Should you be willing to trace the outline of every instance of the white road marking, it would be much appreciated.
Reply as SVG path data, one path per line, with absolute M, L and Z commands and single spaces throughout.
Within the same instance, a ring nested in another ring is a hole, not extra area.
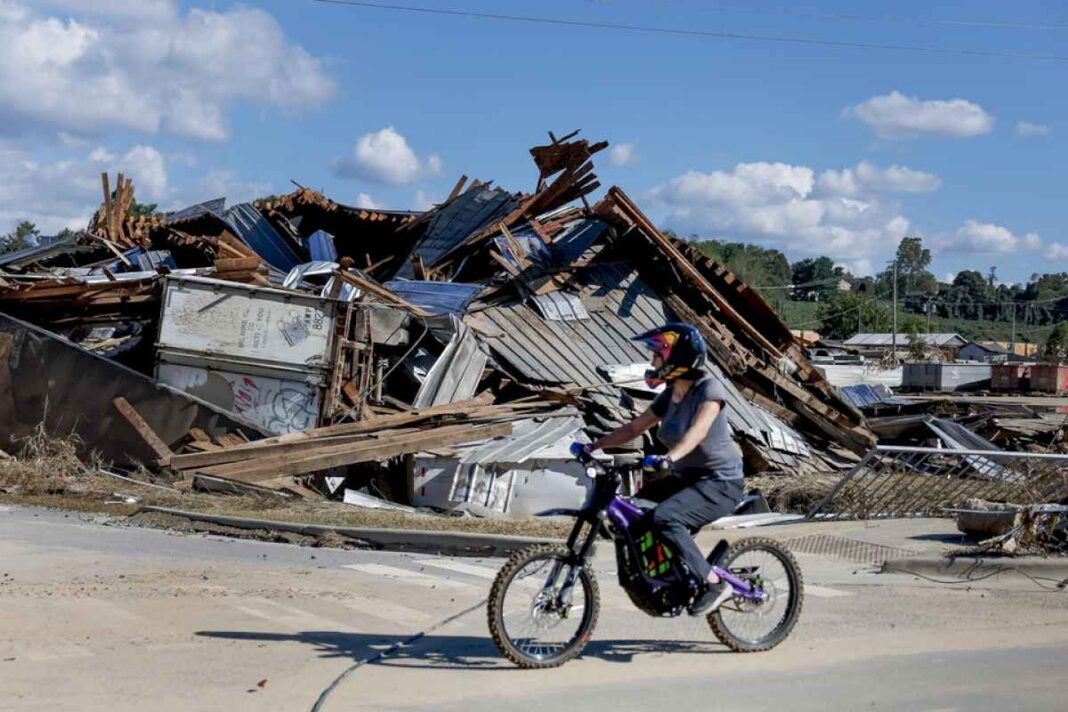
M 359 613 L 391 623 L 409 623 L 422 624 L 431 620 L 435 617 L 426 612 L 405 606 L 385 599 L 370 596 L 366 597 L 354 597 L 354 600 L 340 601 L 341 605 Z
M 494 569 L 475 565 L 449 559 L 426 559 L 415 561 L 420 565 L 452 571 L 490 580 L 496 578 L 499 569 Z
M 469 588 L 469 584 L 429 575 L 401 568 L 375 563 L 365 563 L 361 564 L 347 564 L 340 567 L 375 576 L 384 576 L 399 579 L 405 583 L 410 583 L 430 587 L 450 587 Z
M 356 629 L 336 620 L 319 616 L 299 609 L 283 605 L 262 597 L 246 599 L 242 604 L 234 604 L 233 607 L 251 616 L 267 620 L 276 625 L 284 625 L 296 631 L 307 630 L 342 630 L 353 633 Z
M 809 584 L 804 584 L 804 595 L 809 595 L 821 598 L 831 598 L 846 597 L 854 595 L 853 593 Z

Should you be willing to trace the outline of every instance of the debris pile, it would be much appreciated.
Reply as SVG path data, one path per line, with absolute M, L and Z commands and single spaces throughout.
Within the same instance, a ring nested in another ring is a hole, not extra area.
M 462 176 L 446 200 L 422 213 L 345 206 L 307 188 L 259 201 L 228 206 L 222 197 L 167 214 L 136 215 L 133 184 L 120 173 L 113 191 L 103 175 L 103 205 L 89 226 L 74 239 L 0 256 L 0 438 L 23 437 L 39 423 L 58 435 L 72 434 L 116 464 L 169 473 L 176 486 L 230 492 L 249 488 L 361 503 L 366 492 L 420 507 L 495 516 L 523 516 L 543 507 L 572 505 L 586 495 L 585 479 L 565 452 L 570 440 L 598 437 L 641 412 L 656 394 L 641 380 L 648 355 L 630 339 L 671 319 L 696 324 L 708 339 L 711 375 L 726 387 L 730 425 L 745 455 L 747 474 L 768 477 L 836 476 L 849 470 L 876 442 L 863 414 L 812 366 L 794 335 L 757 293 L 688 243 L 661 233 L 620 188 L 609 188 L 598 201 L 592 157 L 608 145 L 579 139 L 576 132 L 530 150 L 537 171 L 532 192 L 516 192 Z M 633 455 L 654 446 L 648 439 L 623 449 Z

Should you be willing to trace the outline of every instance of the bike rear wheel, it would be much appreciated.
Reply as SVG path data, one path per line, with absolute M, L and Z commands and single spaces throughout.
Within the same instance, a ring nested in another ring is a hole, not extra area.
M 500 653 L 519 667 L 532 669 L 556 667 L 578 656 L 584 648 L 596 623 L 599 611 L 599 589 L 595 578 L 588 568 L 581 566 L 575 571 L 574 584 L 570 591 L 564 591 L 568 575 L 573 571 L 572 554 L 565 546 L 545 545 L 528 548 L 513 555 L 500 571 L 493 583 L 487 606 L 488 628 Z
M 725 602 L 707 618 L 713 632 L 719 640 L 736 652 L 754 652 L 768 650 L 776 646 L 788 637 L 800 615 L 803 601 L 803 583 L 800 569 L 793 555 L 779 543 L 771 539 L 755 538 L 741 540 L 732 544 L 720 558 L 718 565 L 764 591 L 768 598 L 762 603 L 751 602 L 737 596 Z

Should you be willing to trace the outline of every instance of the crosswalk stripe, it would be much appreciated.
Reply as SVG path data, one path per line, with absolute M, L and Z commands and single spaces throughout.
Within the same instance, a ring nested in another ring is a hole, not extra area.
M 366 597 L 356 597 L 352 600 L 340 601 L 341 605 L 358 613 L 392 623 L 409 623 L 422 624 L 434 619 L 432 615 L 426 612 L 405 606 L 385 599 L 370 596 Z
M 294 630 L 343 630 L 347 632 L 352 632 L 356 630 L 340 621 L 325 618 L 296 608 L 286 606 L 262 597 L 249 598 L 233 607 L 248 615 L 270 621 L 273 623 L 287 626 Z
M 495 579 L 499 570 L 447 559 L 424 559 L 415 561 L 420 565 L 452 571 L 490 580 Z
M 829 598 L 846 597 L 854 595 L 853 593 L 809 584 L 804 585 L 804 594 L 816 597 L 825 598 Z
M 345 564 L 340 567 L 366 574 L 378 576 L 384 576 L 401 579 L 403 582 L 426 586 L 460 587 L 465 588 L 472 586 L 470 584 L 425 574 L 401 568 L 375 563 L 363 563 L 359 564 Z

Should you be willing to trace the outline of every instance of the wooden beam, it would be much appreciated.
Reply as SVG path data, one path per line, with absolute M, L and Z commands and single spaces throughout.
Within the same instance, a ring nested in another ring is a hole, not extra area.
M 436 417 L 471 414 L 492 403 L 492 397 L 487 393 L 472 399 L 415 410 L 403 413 L 375 417 L 357 422 L 323 427 L 308 431 L 287 434 L 239 445 L 208 457 L 200 457 L 196 455 L 174 455 L 172 466 L 179 469 L 187 469 L 243 459 L 265 452 L 275 445 L 292 442 L 321 441 L 321 439 L 335 436 L 364 434 L 375 431 L 405 427 Z
M 161 460 L 169 461 L 173 456 L 171 449 L 167 445 L 143 418 L 140 414 L 125 398 L 120 396 L 113 399 L 113 403 L 120 413 L 135 430 L 146 444 L 154 451 Z
M 659 248 L 689 280 L 714 302 L 717 307 L 737 325 L 739 329 L 761 346 L 771 357 L 777 359 L 782 357 L 782 352 L 729 304 L 718 291 L 704 276 L 655 226 L 629 199 L 620 189 L 614 187 L 609 190 L 608 196 L 627 222 L 633 225 Z
M 401 297 L 378 283 L 370 279 L 364 279 L 353 273 L 339 270 L 334 273 L 348 283 L 359 288 L 366 293 L 374 296 L 386 302 L 400 306 L 419 316 L 427 317 L 432 314 L 405 300 Z
M 434 429 L 418 435 L 407 435 L 397 439 L 356 446 L 343 446 L 336 448 L 327 448 L 310 455 L 306 454 L 259 458 L 251 461 L 234 463 L 202 470 L 201 474 L 225 477 L 245 482 L 257 482 L 284 476 L 304 474 L 368 461 L 383 460 L 424 449 L 453 445 L 508 435 L 512 433 L 512 423 L 500 423 L 479 428 L 463 427 Z

